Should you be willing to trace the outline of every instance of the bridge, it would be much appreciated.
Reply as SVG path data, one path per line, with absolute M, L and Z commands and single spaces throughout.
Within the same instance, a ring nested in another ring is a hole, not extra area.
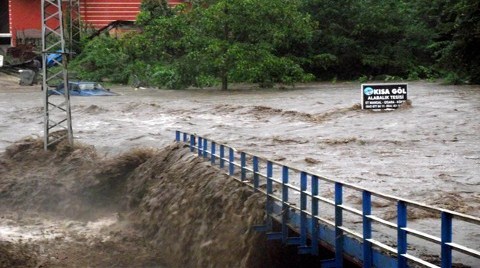
M 333 252 L 333 258 L 321 260 L 321 267 L 343 267 L 345 258 L 363 267 L 452 267 L 456 263 L 462 263 L 463 259 L 454 258 L 454 253 L 469 258 L 471 263 L 480 265 L 480 248 L 465 245 L 464 241 L 455 240 L 454 234 L 460 233 L 466 224 L 472 225 L 475 230 L 480 230 L 480 218 L 475 217 L 370 190 L 347 183 L 327 178 L 254 155 L 194 134 L 176 131 L 175 141 L 189 145 L 191 151 L 224 171 L 234 179 L 251 187 L 253 191 L 263 193 L 266 198 L 266 223 L 252 227 L 261 232 L 265 232 L 268 240 L 280 240 L 286 245 L 294 245 L 298 247 L 298 253 L 317 255 L 322 248 Z M 429 214 L 434 222 L 429 229 L 440 228 L 437 232 L 413 227 L 409 218 L 412 208 Z M 434 258 L 421 258 L 410 246 L 410 239 L 422 243 L 436 245 L 437 251 Z M 381 207 L 395 212 L 394 221 L 382 218 L 382 214 L 373 209 L 378 202 L 384 202 Z M 346 192 L 361 200 L 359 206 L 347 204 L 345 196 Z M 375 234 L 385 230 L 386 237 L 376 238 Z

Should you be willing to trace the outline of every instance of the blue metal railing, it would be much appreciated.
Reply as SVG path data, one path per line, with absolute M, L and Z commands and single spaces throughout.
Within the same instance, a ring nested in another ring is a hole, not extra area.
M 334 250 L 335 258 L 324 262 L 326 267 L 343 267 L 343 256 L 348 256 L 368 267 L 408 267 L 410 262 L 428 267 L 452 267 L 453 261 L 452 252 L 458 252 L 472 257 L 480 265 L 480 250 L 453 241 L 453 219 L 471 224 L 480 229 L 480 219 L 475 217 L 368 190 L 351 184 L 333 180 L 235 149 L 197 135 L 176 131 L 176 141 L 189 144 L 191 152 L 197 151 L 199 157 L 209 158 L 212 165 L 218 165 L 234 178 L 250 186 L 256 191 L 263 192 L 267 197 L 266 208 L 268 216 L 265 225 L 257 226 L 257 230 L 267 232 L 268 239 L 280 239 L 286 244 L 299 245 L 299 253 L 318 255 L 319 243 Z M 440 237 L 408 226 L 408 208 L 419 209 L 440 217 L 441 233 Z M 439 260 L 428 261 L 409 253 L 407 241 L 410 235 L 423 241 L 440 245 Z M 372 214 L 372 197 L 396 204 L 396 223 Z M 396 238 L 394 231 L 389 232 L 396 243 L 396 248 L 371 236 L 375 232 L 373 223 L 396 230 Z M 361 195 L 361 209 L 344 204 L 344 193 L 348 189 Z M 361 218 L 361 234 L 354 229 L 346 226 L 344 220 L 345 212 Z M 333 199 L 327 197 L 319 191 L 329 185 L 334 188 Z M 324 210 L 320 211 L 320 204 L 326 204 L 333 207 L 333 215 L 329 218 Z M 272 219 L 281 224 L 281 231 L 272 233 Z M 300 237 L 289 237 L 289 228 L 294 229 Z M 293 175 L 298 177 L 299 181 L 292 181 Z M 291 194 L 297 194 L 300 198 L 291 198 Z M 299 201 L 300 205 L 295 204 Z

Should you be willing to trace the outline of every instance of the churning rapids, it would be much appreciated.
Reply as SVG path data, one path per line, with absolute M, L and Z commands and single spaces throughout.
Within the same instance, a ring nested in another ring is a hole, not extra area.
M 193 266 L 202 267 L 213 263 L 216 267 L 274 265 L 273 261 L 279 259 L 279 247 L 272 250 L 263 237 L 250 231 L 248 226 L 263 222 L 263 198 L 238 185 L 178 144 L 172 144 L 175 129 L 195 133 L 240 149 L 330 178 L 346 181 L 369 189 L 480 217 L 480 86 L 446 86 L 434 83 L 414 82 L 409 84 L 409 98 L 413 104 L 391 112 L 370 112 L 359 109 L 360 91 L 358 83 L 317 84 L 303 85 L 291 90 L 233 90 L 229 92 L 214 90 L 190 90 L 180 91 L 113 87 L 121 96 L 105 97 L 72 98 L 73 129 L 77 145 L 73 148 L 60 144 L 53 152 L 43 152 L 39 138 L 43 133 L 42 94 L 38 87 L 19 87 L 10 77 L 0 76 L 0 202 L 0 265 L 55 267 L 76 266 Z M 466 226 L 462 231 L 454 234 L 455 238 L 480 251 L 480 231 L 478 227 Z M 429 215 L 418 214 L 414 222 L 418 228 L 439 229 Z M 428 251 L 418 253 L 427 257 Z

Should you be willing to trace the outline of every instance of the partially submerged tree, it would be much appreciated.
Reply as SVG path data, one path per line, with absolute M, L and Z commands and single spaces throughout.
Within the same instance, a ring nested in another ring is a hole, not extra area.
M 155 83 L 161 86 L 180 88 L 190 86 L 208 86 L 220 79 L 223 89 L 227 89 L 229 82 L 252 82 L 267 85 L 278 82 L 283 83 L 291 83 L 311 78 L 303 70 L 297 57 L 292 53 L 296 47 L 308 44 L 312 36 L 313 24 L 308 16 L 299 11 L 299 0 L 219 0 L 217 1 L 194 1 L 190 7 L 183 6 L 177 7 L 174 13 L 153 17 L 143 13 L 139 16 L 144 27 L 144 33 L 131 40 L 132 48 L 144 47 L 139 51 L 131 51 L 138 58 L 144 59 L 153 71 L 152 77 Z

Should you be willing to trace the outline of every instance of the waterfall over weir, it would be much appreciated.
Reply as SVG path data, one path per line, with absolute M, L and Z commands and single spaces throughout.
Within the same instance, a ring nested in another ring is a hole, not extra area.
M 0 234 L 0 266 L 19 266 L 28 267 L 42 265 L 49 267 L 90 266 L 195 267 L 287 267 L 300 264 L 304 267 L 319 264 L 319 258 L 308 255 L 298 255 L 295 247 L 288 247 L 279 242 L 268 241 L 266 234 L 255 231 L 253 227 L 265 222 L 265 196 L 234 180 L 223 172 L 190 152 L 188 146 L 176 143 L 161 149 L 135 149 L 115 157 L 106 159 L 99 156 L 93 147 L 85 145 L 76 145 L 72 148 L 66 143 L 57 144 L 51 151 L 44 152 L 41 139 L 26 138 L 9 146 L 0 158 L 0 205 L 10 231 Z M 21 243 L 22 239 L 29 239 L 29 246 Z M 15 240 L 12 229 L 20 239 Z M 22 210 L 21 215 L 15 213 Z

